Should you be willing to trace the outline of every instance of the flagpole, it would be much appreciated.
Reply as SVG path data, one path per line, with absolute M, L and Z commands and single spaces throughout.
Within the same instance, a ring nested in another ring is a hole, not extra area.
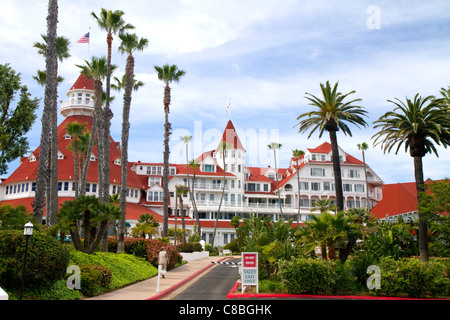
M 90 54 L 90 45 L 91 31 L 91 27 L 89 27 L 89 34 L 88 49 L 88 61 L 92 60 L 91 59 Z

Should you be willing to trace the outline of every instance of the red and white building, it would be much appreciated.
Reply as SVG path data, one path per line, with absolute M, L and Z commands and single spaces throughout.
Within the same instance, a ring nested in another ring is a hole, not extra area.
M 221 142 L 226 142 L 229 148 L 224 151 L 218 149 L 205 152 L 196 159 L 200 165 L 195 173 L 194 191 L 203 237 L 209 243 L 211 238 L 222 192 L 224 186 L 225 191 L 217 227 L 216 245 L 223 245 L 234 239 L 235 231 L 229 222 L 234 216 L 247 217 L 251 214 L 258 215 L 267 215 L 275 220 L 279 218 L 281 205 L 283 215 L 297 219 L 300 202 L 300 221 L 307 221 L 316 200 L 322 198 L 335 199 L 333 170 L 331 159 L 331 145 L 326 142 L 315 148 L 307 149 L 300 159 L 291 159 L 289 168 L 279 168 L 277 172 L 271 167 L 249 167 L 245 165 L 246 151 L 237 134 L 233 124 L 230 120 L 226 125 Z M 163 181 L 163 162 L 138 162 L 128 163 L 128 174 L 127 221 L 132 228 L 142 214 L 150 213 L 162 224 L 163 204 L 163 184 L 168 183 L 170 193 L 169 202 L 169 228 L 175 224 L 175 187 L 181 185 L 187 186 L 188 178 L 186 164 L 169 164 L 169 181 Z M 66 119 L 58 126 L 58 172 L 59 202 L 74 199 L 74 167 L 73 154 L 67 148 L 72 139 L 64 128 L 67 123 L 75 121 L 85 123 L 88 130 L 92 127 L 93 100 L 94 90 L 93 82 L 81 75 L 67 93 L 67 100 L 61 104 L 61 113 Z M 384 183 L 367 164 L 365 173 L 363 162 L 339 149 L 346 208 L 369 206 L 374 207 L 382 198 L 381 188 Z M 34 197 L 39 156 L 39 147 L 27 157 L 22 158 L 20 166 L 0 185 L 0 204 L 24 205 L 31 213 Z M 111 195 L 119 192 L 121 178 L 120 145 L 110 138 L 110 157 L 111 161 L 110 188 Z M 98 159 L 97 150 L 94 146 L 90 159 L 88 176 L 87 195 L 97 194 L 98 168 Z M 195 221 L 192 203 L 189 194 L 183 198 L 183 211 L 185 215 L 187 229 L 193 230 Z M 193 169 L 189 166 L 189 178 L 193 179 Z M 297 175 L 300 175 L 300 190 L 298 190 Z M 178 214 L 178 226 L 181 227 L 181 220 Z M 276 177 L 278 177 L 279 187 L 277 188 Z M 225 157 L 225 168 L 222 166 Z

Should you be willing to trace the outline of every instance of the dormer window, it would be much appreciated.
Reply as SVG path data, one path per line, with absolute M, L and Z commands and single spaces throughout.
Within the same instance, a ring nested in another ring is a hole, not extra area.
M 119 158 L 117 158 L 114 162 L 115 165 L 121 165 L 121 159 Z
M 215 168 L 216 166 L 215 165 L 203 164 L 202 167 L 202 171 L 205 172 L 216 172 L 216 168 Z
M 65 140 L 70 140 L 71 138 L 72 137 L 68 134 L 64 135 L 64 137 Z
M 35 162 L 36 161 L 36 157 L 32 154 L 29 158 L 30 163 L 31 162 Z

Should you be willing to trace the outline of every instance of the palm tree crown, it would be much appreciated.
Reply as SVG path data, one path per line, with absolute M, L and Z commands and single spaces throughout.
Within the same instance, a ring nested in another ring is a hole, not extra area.
M 430 96 L 423 98 L 417 93 L 413 100 L 406 98 L 406 104 L 398 99 L 395 101 L 387 100 L 397 106 L 394 110 L 386 113 L 378 120 L 374 122 L 376 128 L 380 128 L 380 131 L 373 136 L 375 145 L 381 144 L 382 148 L 384 152 L 389 152 L 397 145 L 395 153 L 397 154 L 401 146 L 405 143 L 405 151 L 409 151 L 412 157 L 418 156 L 422 157 L 429 153 L 434 153 L 438 156 L 435 144 L 447 147 L 450 143 L 450 119 L 447 112 L 437 100 Z
M 309 138 L 319 128 L 319 137 L 322 137 L 324 131 L 337 131 L 342 130 L 344 134 L 352 136 L 352 134 L 346 122 L 348 122 L 357 126 L 368 126 L 362 116 L 366 116 L 367 111 L 363 110 L 361 106 L 352 105 L 356 102 L 362 101 L 360 99 L 356 99 L 346 102 L 343 100 L 356 91 L 354 91 L 344 94 L 337 92 L 338 82 L 331 88 L 330 84 L 327 80 L 326 85 L 320 84 L 323 100 L 311 94 L 306 93 L 306 98 L 310 101 L 309 105 L 316 106 L 318 110 L 307 112 L 300 115 L 297 119 L 298 120 L 305 117 L 307 118 L 298 123 L 300 133 L 302 133 L 312 129 L 308 137 Z

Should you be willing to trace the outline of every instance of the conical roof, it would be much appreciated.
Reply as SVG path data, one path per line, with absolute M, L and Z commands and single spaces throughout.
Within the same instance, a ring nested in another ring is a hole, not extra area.
M 225 142 L 229 145 L 234 149 L 236 149 L 245 150 L 238 136 L 234 126 L 231 120 L 229 120 L 225 129 L 221 140 L 220 143 Z
M 69 91 L 72 90 L 78 90 L 76 89 L 85 90 L 90 90 L 94 91 L 94 79 L 92 78 L 90 79 L 85 76 L 82 74 L 80 74 L 80 75 L 74 84 L 70 89 Z

